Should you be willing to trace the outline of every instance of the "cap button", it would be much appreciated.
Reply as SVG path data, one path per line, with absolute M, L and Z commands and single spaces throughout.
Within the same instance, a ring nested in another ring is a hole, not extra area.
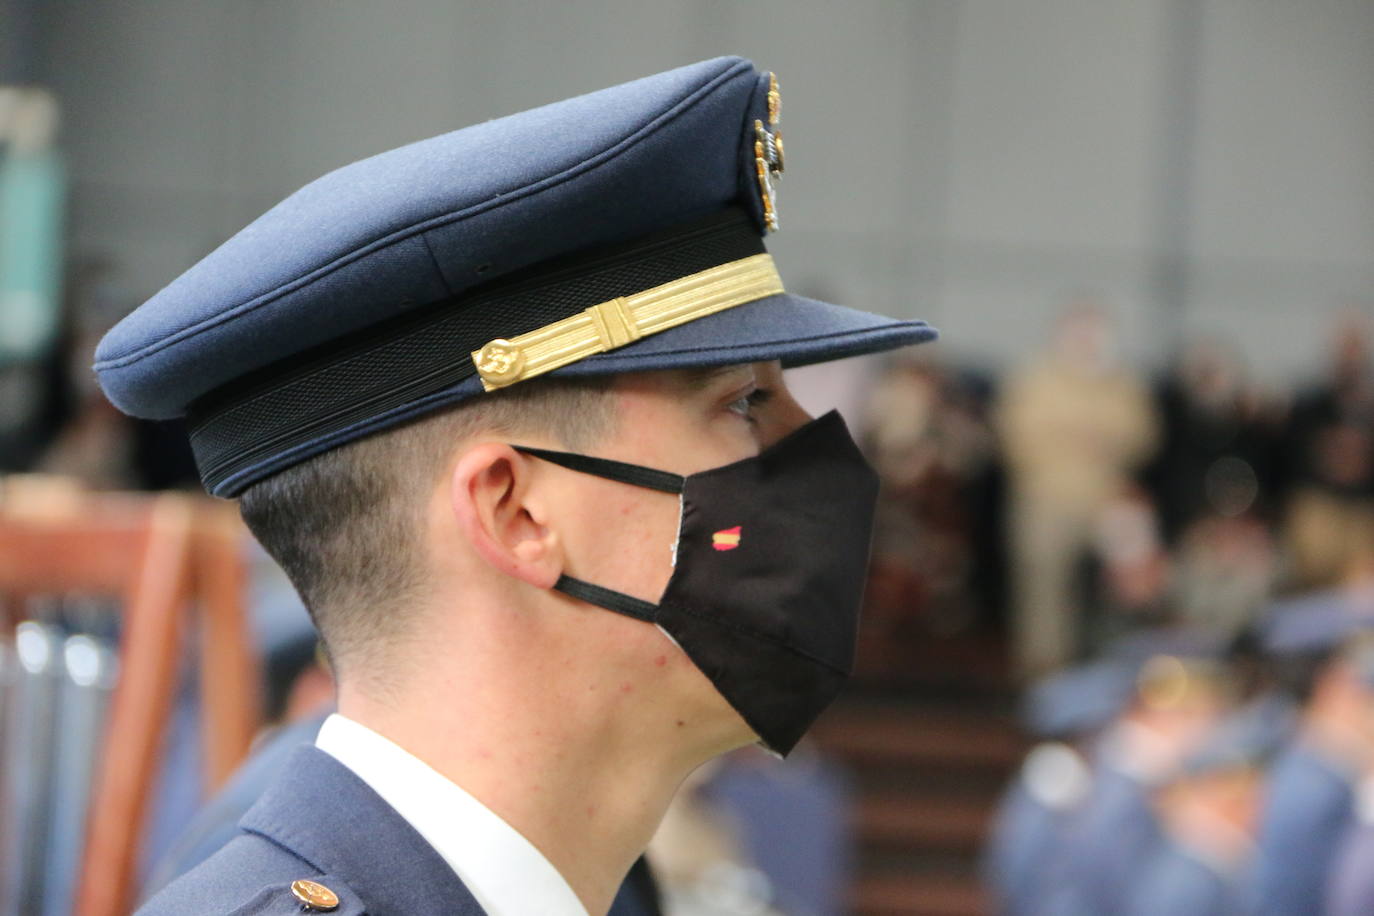
M 511 382 L 519 379 L 525 366 L 525 353 L 518 347 L 505 339 L 497 339 L 486 344 L 479 353 L 475 361 L 480 376 L 488 382 L 498 384 Z
M 339 904 L 339 897 L 332 890 L 317 882 L 304 879 L 293 881 L 290 888 L 293 895 L 303 904 L 312 909 L 320 911 L 330 911 L 336 909 Z

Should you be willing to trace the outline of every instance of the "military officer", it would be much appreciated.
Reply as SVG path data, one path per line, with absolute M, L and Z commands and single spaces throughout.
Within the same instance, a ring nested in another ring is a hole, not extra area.
M 1374 687 L 1362 673 L 1369 653 L 1368 636 L 1361 636 L 1371 621 L 1340 600 L 1282 606 L 1274 611 L 1266 629 L 1266 645 L 1279 660 L 1301 704 L 1299 723 L 1291 740 L 1274 761 L 1267 783 L 1259 833 L 1258 896 L 1263 913 L 1324 912 L 1332 862 L 1355 819 L 1356 790 L 1361 775 L 1374 761 L 1374 718 L 1367 713 L 1374 698 Z
M 1331 916 L 1362 916 L 1374 910 L 1374 777 L 1366 774 L 1357 793 L 1354 821 L 1340 842 L 1337 853 L 1331 864 L 1328 883 L 1325 889 L 1325 912 Z
M 1093 763 L 1091 791 L 1067 820 L 1045 873 L 1033 911 L 1040 916 L 1087 916 L 1091 914 L 1124 912 L 1140 864 L 1157 849 L 1163 835 L 1151 801 L 1154 790 L 1175 773 L 1182 760 L 1194 750 L 1217 721 L 1226 700 L 1226 679 L 1216 660 L 1203 656 L 1160 655 L 1150 658 L 1141 665 L 1135 692 L 1121 715 L 1099 742 Z
M 1010 916 L 1033 913 L 1045 892 L 1043 884 L 1059 843 L 1093 788 L 1092 770 L 1095 740 L 1119 715 L 1133 696 L 1139 664 L 1131 659 L 1108 658 L 1075 666 L 1037 682 L 1027 691 L 1022 719 L 1027 731 L 1041 740 L 1026 757 L 1017 776 L 1001 798 L 995 814 L 983 863 L 984 879 L 995 897 L 997 912 Z
M 1325 911 L 1333 916 L 1348 916 L 1370 912 L 1374 907 L 1374 787 L 1374 755 L 1364 757 L 1364 765 L 1355 794 L 1353 809 L 1346 831 L 1336 844 L 1336 852 L 1330 864 L 1324 900 Z M 1362 708 L 1352 709 L 1351 727 L 1369 732 L 1374 723 L 1374 647 L 1366 634 L 1357 640 L 1348 655 L 1361 681 L 1370 693 Z
M 1125 912 L 1139 916 L 1167 913 L 1171 916 L 1227 916 L 1255 912 L 1255 889 L 1250 877 L 1254 859 L 1254 836 L 1265 765 L 1286 738 L 1292 723 L 1292 705 L 1272 697 L 1262 697 L 1232 713 L 1208 734 L 1198 749 L 1187 756 L 1177 773 L 1155 792 L 1153 800 L 1161 827 L 1160 842 L 1137 865 Z
M 338 679 L 338 707 L 310 746 L 297 750 L 224 848 L 150 900 L 144 913 L 604 914 L 686 773 L 722 751 L 754 742 L 785 756 L 839 689 L 849 671 L 877 483 L 837 414 L 811 419 L 786 392 L 781 368 L 903 346 L 934 337 L 929 326 L 840 308 L 787 294 L 762 238 L 778 226 L 777 184 L 784 167 L 777 80 L 741 58 L 719 58 L 415 143 L 334 171 L 299 190 L 226 242 L 113 329 L 96 352 L 96 371 L 110 400 L 135 416 L 186 418 L 203 483 L 214 495 L 238 498 L 249 528 L 287 572 L 312 614 Z

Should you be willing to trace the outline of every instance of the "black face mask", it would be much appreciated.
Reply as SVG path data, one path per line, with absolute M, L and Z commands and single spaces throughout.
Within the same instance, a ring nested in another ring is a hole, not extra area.
M 575 470 L 633 485 L 681 495 L 682 509 L 674 572 L 658 605 L 564 575 L 553 587 L 569 595 L 604 608 L 656 624 L 679 645 L 771 751 L 785 756 L 835 697 L 852 671 L 857 627 L 879 481 L 853 441 L 840 414 L 832 412 L 800 428 L 756 457 L 688 476 L 588 456 L 516 446 L 517 450 Z

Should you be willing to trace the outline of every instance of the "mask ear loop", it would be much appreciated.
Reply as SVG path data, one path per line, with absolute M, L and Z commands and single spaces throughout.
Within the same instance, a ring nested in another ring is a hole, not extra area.
M 650 623 L 656 623 L 657 605 L 586 581 L 574 578 L 564 574 L 558 579 L 553 588 L 569 596 L 620 614 L 638 619 Z
M 685 486 L 685 477 L 673 473 L 617 461 L 578 454 L 514 445 L 517 451 L 576 471 L 635 486 L 681 496 Z M 554 589 L 570 596 L 605 609 L 651 623 L 656 623 L 657 608 L 655 604 L 563 574 L 554 585 Z
M 515 450 L 559 465 L 569 469 L 620 482 L 661 492 L 681 495 L 686 484 L 683 476 L 664 471 L 612 460 L 577 454 L 513 445 Z

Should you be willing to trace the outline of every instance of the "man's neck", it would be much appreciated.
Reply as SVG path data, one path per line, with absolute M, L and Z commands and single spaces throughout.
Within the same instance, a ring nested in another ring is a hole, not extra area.
M 470 667 L 464 674 L 430 683 L 407 698 L 390 697 L 382 704 L 342 687 L 339 711 L 398 744 L 468 792 L 527 838 L 564 877 L 592 916 L 607 912 L 629 868 L 647 845 L 682 779 L 711 753 L 685 751 L 679 721 L 662 724 L 636 716 L 629 703 L 621 712 L 606 703 L 605 691 L 621 691 L 632 685 L 611 682 L 580 687 L 587 696 L 575 696 L 572 690 L 531 687 L 539 672 L 525 671 L 518 689 L 502 689 L 511 672 L 493 672 L 490 680 Z

